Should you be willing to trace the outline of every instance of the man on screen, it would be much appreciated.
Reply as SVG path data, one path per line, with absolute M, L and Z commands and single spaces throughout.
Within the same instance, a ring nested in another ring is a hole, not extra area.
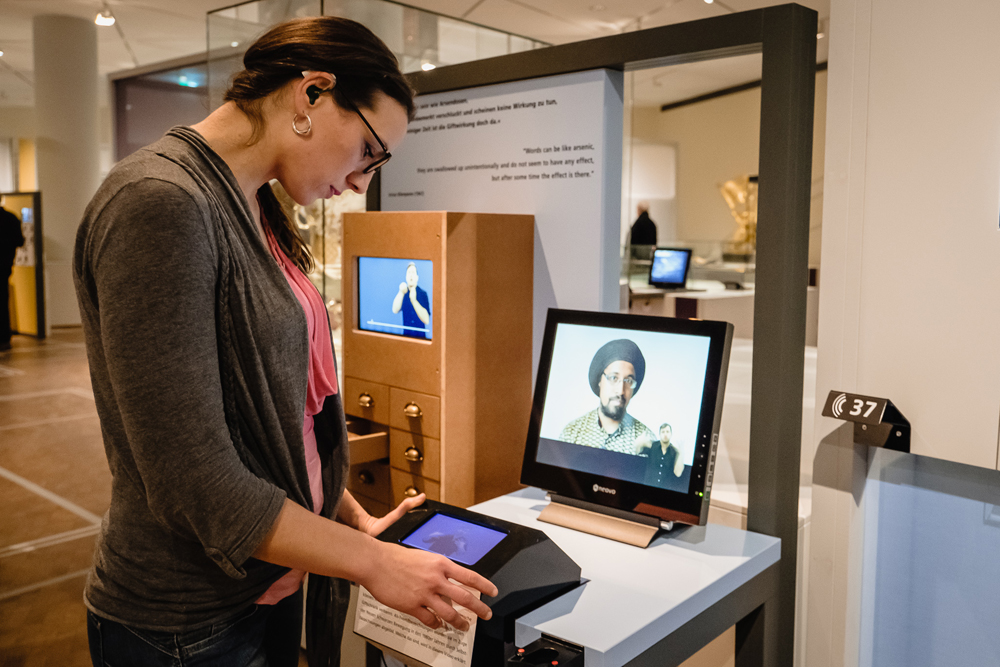
M 417 286 L 419 278 L 415 262 L 410 262 L 407 267 L 405 281 L 400 284 L 399 291 L 393 300 L 392 313 L 399 313 L 402 309 L 403 317 L 403 336 L 427 339 L 426 327 L 430 321 L 430 303 L 426 291 Z
M 684 464 L 679 454 L 679 449 L 671 443 L 672 429 L 670 423 L 663 423 L 659 430 L 659 441 L 648 446 L 644 445 L 639 448 L 639 454 L 648 457 L 644 483 L 649 486 L 668 487 L 672 478 L 681 477 L 684 471 Z
M 598 350 L 591 363 L 589 373 L 590 387 L 600 400 L 598 408 L 567 424 L 561 432 L 559 440 L 570 443 L 598 448 L 628 454 L 638 454 L 640 449 L 650 447 L 656 437 L 650 429 L 627 413 L 628 404 L 642 384 L 645 371 L 645 360 L 637 345 L 629 339 L 619 339 L 607 343 Z

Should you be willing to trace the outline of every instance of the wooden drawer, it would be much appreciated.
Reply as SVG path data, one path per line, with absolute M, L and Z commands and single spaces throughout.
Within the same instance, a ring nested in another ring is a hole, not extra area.
M 390 483 L 389 464 L 384 462 L 375 462 L 363 463 L 350 466 L 348 474 L 347 485 L 348 490 L 355 496 L 365 496 L 370 499 L 389 504 Z
M 390 405 L 389 424 L 394 428 L 415 433 L 419 433 L 430 438 L 440 438 L 440 401 L 438 397 L 393 387 L 390 390 Z
M 350 455 L 350 464 L 370 462 L 388 458 L 389 452 L 389 438 L 387 433 L 380 431 L 364 434 L 354 433 L 348 428 L 348 439 Z
M 394 468 L 434 480 L 440 480 L 440 440 L 426 437 L 421 434 L 397 429 L 390 429 L 390 463 Z M 407 458 L 408 453 L 412 456 L 417 456 L 413 450 L 417 451 L 422 460 L 416 461 Z
M 358 417 L 381 424 L 389 424 L 390 390 L 386 385 L 350 377 L 345 377 L 343 398 L 345 413 L 352 416 Z M 362 405 L 362 401 L 369 404 L 366 406 Z
M 392 489 L 392 505 L 394 507 L 407 497 L 406 490 L 412 487 L 418 491 L 426 494 L 427 498 L 434 500 L 440 500 L 440 483 L 393 468 L 390 470 Z

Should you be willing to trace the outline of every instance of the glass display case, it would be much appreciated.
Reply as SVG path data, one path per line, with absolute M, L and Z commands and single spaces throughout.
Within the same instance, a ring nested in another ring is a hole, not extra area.
M 755 263 L 755 253 L 744 244 L 731 241 L 678 241 L 661 244 L 671 247 L 692 249 L 691 263 L 688 277 L 690 281 L 712 281 L 721 283 L 728 289 L 748 289 L 754 287 Z M 625 245 L 622 251 L 622 278 L 632 289 L 648 287 L 649 275 L 653 246 L 631 246 Z

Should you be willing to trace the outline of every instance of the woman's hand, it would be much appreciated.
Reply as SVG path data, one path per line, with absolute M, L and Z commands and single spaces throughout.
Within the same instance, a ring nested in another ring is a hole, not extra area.
M 414 497 L 404 499 L 397 507 L 381 518 L 376 518 L 370 515 L 368 515 L 359 522 L 358 529 L 374 538 L 378 535 L 409 511 L 423 503 L 425 499 L 425 494 L 421 493 Z
M 379 554 L 370 571 L 370 576 L 359 582 L 380 602 L 392 608 L 412 616 L 431 629 L 437 629 L 444 622 L 464 632 L 470 627 L 469 621 L 452 605 L 452 601 L 474 613 L 484 620 L 490 620 L 492 613 L 488 606 L 459 584 L 465 585 L 491 597 L 497 594 L 497 588 L 484 577 L 456 564 L 443 556 L 420 550 L 379 542 Z

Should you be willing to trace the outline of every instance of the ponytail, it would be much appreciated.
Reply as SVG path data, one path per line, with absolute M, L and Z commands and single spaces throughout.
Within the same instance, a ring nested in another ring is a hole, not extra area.
M 315 262 L 308 247 L 299 234 L 294 224 L 289 218 L 274 193 L 269 183 L 265 183 L 257 190 L 257 197 L 260 204 L 263 223 L 274 237 L 283 253 L 306 275 L 312 272 L 315 268 Z

